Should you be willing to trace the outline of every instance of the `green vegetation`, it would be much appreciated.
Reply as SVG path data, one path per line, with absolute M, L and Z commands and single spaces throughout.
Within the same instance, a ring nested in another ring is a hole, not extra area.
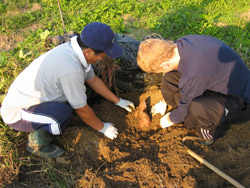
M 216 37 L 224 41 L 237 51 L 249 67 L 250 63 L 250 0 L 146 0 L 94 0 L 90 1 L 86 0 L 60 0 L 65 26 L 67 31 L 71 31 L 80 32 L 85 25 L 91 22 L 98 21 L 108 24 L 116 32 L 132 36 L 138 40 L 142 40 L 147 35 L 153 33 L 159 34 L 165 38 L 169 38 L 174 40 L 181 36 L 189 34 L 204 34 Z M 2 101 L 12 81 L 31 61 L 49 48 L 45 46 L 44 35 L 48 34 L 43 32 L 49 31 L 49 36 L 60 35 L 64 32 L 57 1 L 53 0 L 16 0 L 8 1 L 0 0 L 0 41 L 7 44 L 9 42 L 5 38 L 13 39 L 11 42 L 11 48 L 0 51 L 0 102 Z M 0 118 L 0 173 L 6 172 L 6 176 L 0 180 L 0 186 L 11 181 L 17 177 L 20 167 L 26 159 L 17 149 L 21 144 L 25 145 L 26 140 L 25 133 L 16 133 L 5 125 Z M 49 173 L 48 180 L 54 185 L 59 187 L 60 181 L 55 179 L 53 174 Z M 48 168 L 48 172 L 59 171 L 53 168 Z M 60 182 L 64 182 L 63 177 Z

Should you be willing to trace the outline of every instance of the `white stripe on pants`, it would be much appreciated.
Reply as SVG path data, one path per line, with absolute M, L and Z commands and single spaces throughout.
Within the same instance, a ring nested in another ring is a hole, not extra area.
M 38 123 L 44 124 L 48 124 L 50 125 L 51 133 L 54 135 L 60 135 L 61 133 L 61 129 L 59 124 L 56 119 L 55 119 L 51 117 L 43 115 L 45 114 L 41 115 L 32 113 L 22 110 L 21 113 L 22 119 L 28 121 Z

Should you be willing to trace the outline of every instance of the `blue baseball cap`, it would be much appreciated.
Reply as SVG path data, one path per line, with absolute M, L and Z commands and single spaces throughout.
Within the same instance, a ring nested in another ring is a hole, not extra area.
M 80 35 L 80 37 L 83 43 L 89 47 L 94 49 L 103 51 L 105 54 L 113 58 L 117 58 L 121 56 L 122 56 L 123 50 L 122 48 L 118 46 L 115 42 L 114 33 L 110 27 L 110 26 L 107 25 L 99 22 L 94 22 L 85 26 Z

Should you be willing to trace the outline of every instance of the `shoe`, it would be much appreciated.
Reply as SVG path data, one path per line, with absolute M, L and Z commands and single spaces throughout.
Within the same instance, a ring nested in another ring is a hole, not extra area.
M 47 145 L 43 145 L 39 147 L 41 148 L 37 149 L 33 148 L 28 145 L 27 148 L 28 151 L 33 154 L 44 158 L 55 158 L 60 156 L 63 155 L 64 151 L 63 149 L 53 144 L 49 144 Z
M 210 140 L 198 141 L 199 144 L 206 146 L 213 144 L 215 140 L 214 139 Z
M 39 129 L 29 134 L 28 139 L 27 150 L 31 153 L 38 156 L 45 158 L 53 158 L 61 156 L 64 152 L 64 150 L 58 146 L 50 143 L 56 138 L 56 136 L 49 134 L 45 129 L 39 128 Z

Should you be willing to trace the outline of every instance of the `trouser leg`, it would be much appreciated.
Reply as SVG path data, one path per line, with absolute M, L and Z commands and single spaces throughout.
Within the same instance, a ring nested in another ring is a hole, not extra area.
M 22 118 L 21 120 L 13 124 L 9 124 L 9 126 L 18 131 L 27 132 L 31 132 L 41 128 L 45 129 L 48 132 L 53 135 L 60 135 L 70 124 L 72 120 L 72 116 L 73 112 L 72 108 L 68 105 L 63 103 L 50 102 L 48 103 L 44 103 L 37 105 L 32 106 L 28 109 L 26 110 L 22 110 L 21 114 Z
M 162 79 L 161 82 L 161 88 L 162 95 L 166 103 L 172 107 L 172 108 L 176 108 L 178 105 L 181 97 L 180 92 L 180 90 L 178 86 L 180 77 L 180 73 L 177 71 L 172 71 L 170 72 L 165 74 Z
M 188 113 L 184 121 L 184 125 L 189 128 L 195 128 L 199 136 L 207 140 L 215 139 L 224 136 L 230 124 L 230 120 L 233 114 L 235 122 L 240 120 L 240 111 L 244 111 L 246 104 L 243 99 L 235 96 L 228 95 L 224 95 L 210 91 L 206 91 L 202 96 L 198 97 L 192 101 L 189 107 Z
M 195 128 L 200 137 L 205 139 L 209 139 L 218 138 L 224 135 L 229 125 L 233 123 L 244 122 L 250 120 L 250 104 L 245 104 L 244 99 L 236 96 L 229 95 L 225 95 L 211 91 L 206 91 L 202 96 L 198 97 L 192 101 L 189 107 L 188 113 L 184 121 L 184 125 L 188 128 Z M 170 71 L 172 72 L 166 73 L 162 79 L 162 93 L 163 97 L 167 104 L 171 105 L 174 109 L 177 107 L 181 98 L 180 91 L 178 86 L 180 78 L 180 73 L 177 71 Z
M 68 105 L 61 103 L 57 103 L 51 102 L 53 103 L 45 103 L 37 105 L 31 107 L 27 110 L 22 110 L 22 119 L 18 122 L 14 124 L 8 125 L 18 131 L 31 132 L 28 137 L 28 141 L 27 148 L 28 151 L 42 157 L 58 157 L 64 153 L 63 149 L 51 143 L 56 137 L 55 135 L 60 135 L 69 125 L 72 119 L 72 108 Z

